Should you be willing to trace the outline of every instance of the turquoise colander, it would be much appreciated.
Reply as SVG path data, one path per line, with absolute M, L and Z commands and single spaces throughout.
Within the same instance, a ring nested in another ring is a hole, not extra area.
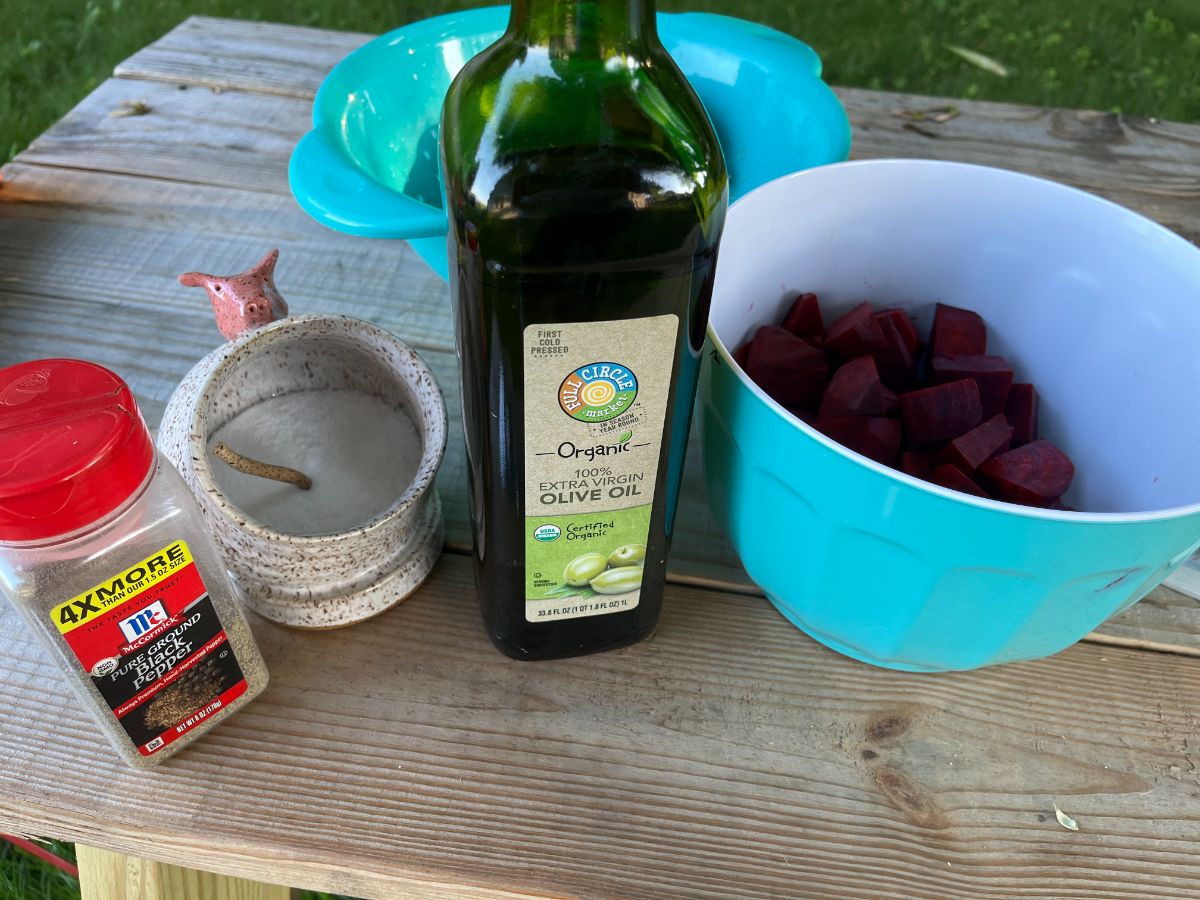
M 313 126 L 294 149 L 288 176 L 294 197 L 311 216 L 332 229 L 366 237 L 406 239 L 440 276 L 447 277 L 446 222 L 439 179 L 438 126 L 444 96 L 454 76 L 470 58 L 500 37 L 508 21 L 509 7 L 492 7 L 453 13 L 414 22 L 373 40 L 344 58 L 325 78 L 314 101 Z M 764 183 L 791 172 L 845 159 L 849 153 L 850 125 L 842 106 L 821 78 L 821 61 L 808 45 L 772 29 L 735 18 L 703 13 L 659 14 L 660 38 L 697 92 L 713 122 L 729 165 L 731 201 Z

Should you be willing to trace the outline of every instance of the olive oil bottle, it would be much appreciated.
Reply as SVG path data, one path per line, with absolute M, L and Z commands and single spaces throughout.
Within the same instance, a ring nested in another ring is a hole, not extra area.
M 643 0 L 515 0 L 504 37 L 468 63 L 449 89 L 441 125 L 442 161 L 449 226 L 450 280 L 455 305 L 473 522 L 476 582 L 487 632 L 499 650 L 519 660 L 564 657 L 620 647 L 644 638 L 655 627 L 662 601 L 667 556 L 727 198 L 727 175 L 720 147 L 702 105 L 657 38 L 653 5 Z

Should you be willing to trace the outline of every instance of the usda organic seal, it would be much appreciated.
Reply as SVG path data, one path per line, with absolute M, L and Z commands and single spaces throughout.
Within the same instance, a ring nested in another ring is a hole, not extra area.
M 536 540 L 540 542 L 550 542 L 556 540 L 561 534 L 561 530 L 557 525 L 551 524 L 543 524 L 536 528 L 533 535 Z

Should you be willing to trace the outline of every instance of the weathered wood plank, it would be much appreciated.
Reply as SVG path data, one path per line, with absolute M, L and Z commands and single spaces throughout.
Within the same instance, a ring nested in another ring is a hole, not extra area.
M 657 638 L 621 652 L 533 666 L 510 662 L 488 648 L 477 622 L 467 561 L 451 554 L 412 600 L 365 626 L 307 635 L 256 622 L 273 680 L 264 697 L 157 773 L 148 792 L 142 775 L 109 762 L 102 740 L 8 609 L 0 615 L 0 680 L 7 688 L 0 710 L 0 828 L 88 841 L 110 849 L 251 878 L 374 896 L 426 883 L 588 896 L 690 897 L 867 894 L 886 896 L 1195 896 L 1200 890 L 1200 762 L 1194 742 L 1200 693 L 1200 660 L 1081 644 L 1052 660 L 935 678 L 879 670 L 846 661 L 787 628 L 763 600 L 671 586 Z M 1066 831 L 1053 819 L 1054 802 L 1079 821 L 1079 833 Z
M 420 349 L 444 387 L 452 429 L 447 456 L 439 480 L 451 546 L 460 549 L 470 544 L 456 368 L 447 287 L 401 242 L 367 241 L 327 231 L 311 221 L 287 198 L 216 187 L 174 185 L 166 192 L 157 184 L 137 178 L 13 164 L 0 191 L 0 363 L 73 352 L 119 370 L 132 384 L 151 424 L 156 423 L 175 385 L 191 366 L 220 342 L 204 293 L 177 285 L 176 274 L 195 267 L 229 273 L 246 267 L 271 244 L 282 248 L 278 282 L 296 312 L 342 313 L 374 321 Z M 756 591 L 708 510 L 698 441 L 694 440 L 687 464 L 670 571 L 672 580 L 739 591 Z M 1158 601 L 1137 605 L 1091 638 L 1200 654 L 1200 604 L 1164 589 Z
M 79 870 L 81 900 L 228 900 L 290 900 L 292 892 L 288 887 L 266 884 L 128 856 L 79 844 L 76 848 Z
M 118 65 L 113 73 L 116 77 L 189 84 L 211 88 L 258 92 L 311 100 L 323 77 L 343 58 L 375 35 L 317 29 L 308 27 L 194 16 Z
M 196 184 L 207 184 L 287 195 L 287 161 L 296 142 L 310 126 L 310 101 L 277 96 L 229 91 L 218 94 L 207 88 L 110 78 L 17 157 L 21 161 L 70 168 L 118 173 Z M 126 102 L 144 102 L 150 110 L 144 115 L 113 117 L 109 114 Z

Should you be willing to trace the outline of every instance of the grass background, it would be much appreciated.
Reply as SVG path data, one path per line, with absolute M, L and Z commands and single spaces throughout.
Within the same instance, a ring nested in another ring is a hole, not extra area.
M 660 0 L 660 10 L 701 9 L 755 19 L 805 39 L 825 58 L 827 79 L 836 84 L 962 97 L 1108 110 L 1200 122 L 1200 0 L 823 0 Z M 279 21 L 376 33 L 419 17 L 483 3 L 466 0 L 145 0 L 5 0 L 0 6 L 0 161 L 10 158 L 108 76 L 113 66 L 193 13 Z M 991 56 L 1010 70 L 1007 79 L 977 68 L 945 48 L 956 44 Z
M 1200 123 L 1200 0 L 881 0 L 659 0 L 661 10 L 701 9 L 754 19 L 805 39 L 822 55 L 830 83 L 937 95 L 1107 110 Z M 380 33 L 419 17 L 482 4 L 465 0 L 300 0 L 5 0 L 0 8 L 0 162 L 9 159 L 106 78 L 115 65 L 192 14 L 227 16 Z M 0 842 L 0 900 L 77 900 L 78 883 L 19 851 Z M 974 66 L 946 48 L 954 44 L 989 56 L 1009 70 L 1006 78 Z M 57 851 L 71 856 L 70 846 L 56 845 Z M 328 896 L 308 893 L 309 900 Z

